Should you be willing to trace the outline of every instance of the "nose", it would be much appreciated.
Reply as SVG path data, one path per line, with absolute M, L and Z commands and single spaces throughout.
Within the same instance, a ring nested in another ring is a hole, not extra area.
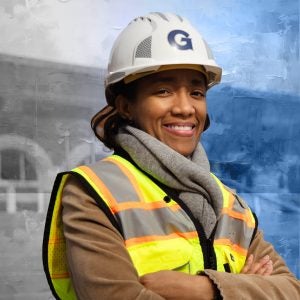
M 177 91 L 175 96 L 174 98 L 174 102 L 172 108 L 172 113 L 175 115 L 181 115 L 185 117 L 187 117 L 193 115 L 195 112 L 195 108 L 193 104 L 192 98 L 188 92 L 184 89 Z

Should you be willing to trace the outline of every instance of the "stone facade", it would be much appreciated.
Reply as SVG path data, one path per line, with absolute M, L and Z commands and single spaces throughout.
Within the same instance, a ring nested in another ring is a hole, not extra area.
M 25 300 L 35 300 L 52 299 L 44 274 L 42 264 L 42 238 L 44 226 L 45 215 L 53 182 L 57 172 L 71 168 L 79 164 L 92 162 L 101 157 L 107 155 L 107 149 L 95 139 L 90 127 L 90 118 L 104 105 L 103 86 L 103 71 L 99 69 L 68 65 L 9 56 L 0 55 L 0 183 L 0 234 L 1 238 L 0 251 L 0 300 L 20 299 Z

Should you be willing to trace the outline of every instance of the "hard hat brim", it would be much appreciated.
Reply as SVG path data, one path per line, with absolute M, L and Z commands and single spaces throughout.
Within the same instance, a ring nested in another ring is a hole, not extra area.
M 129 75 L 124 78 L 124 83 L 127 84 L 136 80 L 144 77 L 150 75 L 160 72 L 170 70 L 185 69 L 189 69 L 198 71 L 202 73 L 208 81 L 208 76 L 203 66 L 199 65 L 189 64 L 173 64 L 171 65 L 165 65 L 161 66 L 157 69 L 143 72 L 134 73 Z

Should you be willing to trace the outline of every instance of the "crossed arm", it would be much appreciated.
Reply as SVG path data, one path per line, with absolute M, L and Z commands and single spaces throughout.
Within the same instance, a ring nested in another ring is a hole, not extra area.
M 123 238 L 111 224 L 104 213 L 100 210 L 93 199 L 87 195 L 78 182 L 71 179 L 65 188 L 63 198 L 63 217 L 64 229 L 67 245 L 68 266 L 78 299 L 84 300 L 91 299 L 95 300 L 100 299 L 116 300 L 121 299 L 149 300 L 206 299 L 213 299 L 215 285 L 225 300 L 232 299 L 295 300 L 300 299 L 300 283 L 287 268 L 284 262 L 269 243 L 264 241 L 262 233 L 258 231 L 248 252 L 254 256 L 249 256 L 241 274 L 234 274 L 209 270 L 204 270 L 205 276 L 190 275 L 173 271 L 163 271 L 146 275 L 139 278 L 124 245 Z
M 193 276 L 174 271 L 162 271 L 141 276 L 140 281 L 146 288 L 151 290 L 166 299 L 181 300 L 195 299 L 200 300 L 210 300 L 215 298 L 216 288 L 212 280 L 207 276 Z M 256 262 L 255 263 L 253 254 L 250 254 L 241 273 L 244 274 L 255 274 L 264 276 L 271 275 L 273 268 L 273 263 L 268 254 Z

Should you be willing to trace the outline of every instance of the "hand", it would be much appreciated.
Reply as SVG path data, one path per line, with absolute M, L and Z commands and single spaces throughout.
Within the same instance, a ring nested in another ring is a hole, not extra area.
M 214 295 L 214 289 L 212 281 L 206 276 L 191 275 L 180 272 L 174 271 L 158 271 L 160 272 L 151 273 L 140 277 L 140 281 L 146 288 L 151 290 L 156 293 L 168 300 L 191 300 L 195 299 L 200 300 L 209 300 L 213 299 Z
M 271 275 L 273 271 L 273 263 L 269 256 L 267 255 L 262 258 L 257 262 L 254 262 L 254 257 L 252 253 L 247 259 L 245 265 L 242 270 L 241 273 L 244 274 L 250 274 L 267 275 Z

